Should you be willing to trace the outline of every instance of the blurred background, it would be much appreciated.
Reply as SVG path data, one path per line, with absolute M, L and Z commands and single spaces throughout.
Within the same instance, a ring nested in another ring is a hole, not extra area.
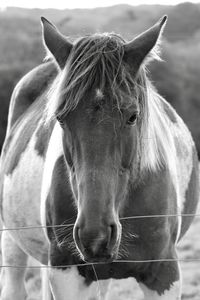
M 7 121 L 8 108 L 11 94 L 14 87 L 18 80 L 31 69 L 41 63 L 45 55 L 41 33 L 40 17 L 44 16 L 54 23 L 63 34 L 75 38 L 90 33 L 112 31 L 119 33 L 128 40 L 154 24 L 164 14 L 168 14 L 168 21 L 163 35 L 162 54 L 163 62 L 152 62 L 149 67 L 151 78 L 161 95 L 169 101 L 182 117 L 190 129 L 197 145 L 198 153 L 200 157 L 200 3 L 175 1 L 158 1 L 148 0 L 140 1 L 122 0 L 126 4 L 118 4 L 122 1 L 113 0 L 101 1 L 90 1 L 86 0 L 78 1 L 49 1 L 5 0 L 0 0 L 0 120 L 0 151 L 4 139 Z M 183 299 L 200 300 L 200 264 L 193 262 L 187 263 L 181 263 L 184 275 Z M 179 245 L 180 257 L 184 259 L 190 258 L 200 258 L 200 218 L 196 218 L 194 223 L 183 242 Z M 131 293 L 119 296 L 112 299 L 132 299 L 133 285 Z M 40 286 L 40 280 L 35 289 L 36 295 Z M 40 299 L 35 296 L 30 299 Z
M 169 3 L 174 5 L 160 5 L 156 4 L 148 5 L 133 5 L 125 4 L 106 7 L 83 9 L 42 9 L 38 8 L 32 9 L 12 7 L 7 5 L 15 5 L 32 7 L 36 6 L 41 7 L 47 7 L 51 6 L 51 1 L 34 1 L 12 0 L 8 1 L 0 0 L 0 101 L 1 105 L 0 112 L 0 150 L 4 139 L 7 120 L 7 112 L 11 94 L 15 85 L 20 78 L 33 67 L 41 63 L 45 55 L 44 48 L 42 44 L 41 32 L 40 17 L 44 16 L 54 22 L 61 32 L 74 38 L 89 33 L 97 32 L 114 31 L 121 34 L 127 39 L 131 39 L 136 35 L 154 24 L 163 14 L 167 14 L 169 18 L 164 32 L 162 48 L 162 57 L 165 62 L 154 62 L 150 64 L 151 77 L 159 92 L 172 104 L 188 125 L 194 137 L 200 156 L 200 3 L 192 3 L 188 2 L 175 5 L 177 1 L 162 1 L 165 3 Z M 91 7 L 101 5 L 107 5 L 121 2 L 116 0 L 111 1 L 70 1 L 58 1 L 52 1 L 52 6 L 59 8 L 67 7 Z M 134 4 L 142 3 L 142 1 L 123 1 Z M 145 3 L 152 3 L 157 1 L 146 0 Z

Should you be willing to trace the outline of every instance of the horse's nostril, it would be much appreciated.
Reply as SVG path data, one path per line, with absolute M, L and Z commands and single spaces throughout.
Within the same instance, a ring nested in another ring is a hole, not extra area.
M 77 247 L 80 252 L 83 256 L 86 261 L 91 261 L 95 260 L 100 261 L 106 261 L 112 258 L 114 253 L 117 248 L 116 246 L 118 238 L 118 230 L 117 223 L 105 224 L 99 224 L 99 226 L 90 226 L 86 223 L 80 226 L 80 222 L 75 225 L 74 232 L 74 239 Z

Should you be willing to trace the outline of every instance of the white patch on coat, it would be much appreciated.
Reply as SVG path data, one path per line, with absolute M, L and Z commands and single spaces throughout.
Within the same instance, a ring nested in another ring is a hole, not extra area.
M 22 84 L 23 78 L 25 79 L 26 77 L 26 75 L 25 75 L 17 84 L 14 89 L 11 97 L 9 108 L 8 118 L 7 125 L 6 134 L 6 138 L 7 138 L 10 132 L 11 128 L 11 121 L 13 116 L 13 112 L 15 103 L 15 99 L 17 98 L 19 93 L 22 88 L 23 85 Z
M 188 129 L 182 120 L 179 117 L 179 122 L 178 126 L 174 126 L 173 131 L 176 138 L 176 141 L 178 141 L 177 154 L 177 171 L 178 181 L 180 193 L 181 200 L 180 207 L 181 211 L 183 211 L 185 200 L 186 191 L 187 191 L 191 176 L 193 167 L 193 155 L 194 143 L 190 133 Z
M 41 208 L 40 210 L 41 222 L 44 227 L 46 224 L 46 202 L 49 192 L 51 184 L 52 176 L 55 164 L 58 159 L 62 154 L 63 156 L 62 135 L 62 130 L 58 122 L 56 122 L 50 138 L 45 160 L 43 176 L 42 180 L 41 199 Z M 44 230 L 46 236 L 47 238 L 46 230 Z
M 101 100 L 102 99 L 104 98 L 103 92 L 98 88 L 97 90 L 96 88 L 96 98 Z
M 180 191 L 179 207 L 182 209 L 186 190 L 187 189 L 191 174 L 192 166 L 192 148 L 194 144 L 191 134 L 182 120 L 171 106 L 170 107 L 175 117 L 177 122 L 173 123 L 167 115 L 164 109 L 163 104 L 167 101 L 159 95 L 148 81 L 147 88 L 147 94 L 148 118 L 144 118 L 142 130 L 144 134 L 143 139 L 143 151 L 141 159 L 141 169 L 143 170 L 147 169 L 155 171 L 163 164 L 168 167 L 172 176 L 174 177 Z M 177 151 L 176 142 L 175 138 L 179 140 L 181 155 Z
M 47 300 L 52 300 L 50 286 L 48 276 L 48 268 L 47 268 L 44 266 L 43 265 L 40 271 L 42 276 L 42 298 L 40 299 Z
M 85 282 L 85 278 L 79 274 L 76 265 L 66 270 L 50 269 L 49 272 L 50 283 L 52 291 L 56 300 L 73 300 L 109 300 L 118 299 L 119 295 L 132 295 L 136 298 L 133 299 L 142 299 L 143 294 L 138 284 L 134 278 L 118 279 L 111 279 L 94 281 L 89 286 Z
M 165 291 L 162 295 L 160 295 L 155 291 L 151 290 L 144 285 L 145 284 L 140 283 L 140 286 L 144 294 L 144 296 L 143 300 L 181 300 L 181 286 L 180 281 L 177 281 L 172 284 L 174 285 L 171 285 L 170 289 Z
M 21 268 L 3 268 L 1 272 L 1 284 L 2 282 L 1 291 L 1 299 L 13 299 L 18 300 L 25 299 L 27 295 L 25 288 L 24 281 L 25 269 Z M 17 245 L 10 235 L 8 231 L 2 231 L 1 242 L 2 257 L 1 264 L 4 265 L 11 265 L 9 266 L 21 265 L 26 266 L 27 260 L 27 256 Z
M 98 300 L 105 299 L 105 296 L 109 282 L 111 280 L 102 280 L 98 282 L 95 281 L 88 285 L 85 282 L 85 278 L 79 274 L 77 267 L 75 266 L 65 270 L 52 269 L 49 271 L 49 275 L 50 283 L 53 295 L 56 300 L 65 300 L 69 299 L 78 300 Z
M 141 159 L 141 171 L 146 170 L 152 171 L 156 171 L 163 165 L 167 166 L 169 170 L 173 173 L 175 166 L 175 148 L 174 141 L 170 126 L 170 121 L 164 110 L 163 106 L 163 102 L 166 100 L 160 96 L 156 91 L 149 81 L 147 81 L 146 86 L 147 91 L 144 96 L 148 98 L 140 100 L 147 104 L 146 105 L 142 122 L 141 135 L 142 146 L 140 151 Z
M 37 151 L 35 149 L 36 137 L 33 136 L 24 152 L 22 153 L 18 163 L 12 173 L 8 175 L 4 175 L 3 196 L 3 207 L 4 223 L 5 227 L 10 228 L 29 226 L 36 226 L 41 225 L 40 220 L 40 204 L 41 184 L 44 162 L 42 157 L 38 155 Z M 41 262 L 44 262 L 45 254 L 47 257 L 47 242 L 45 239 L 43 231 L 40 229 L 19 230 L 10 232 L 11 234 L 17 242 L 19 246 Z
M 171 123 L 171 130 L 175 141 L 176 153 L 176 173 L 173 174 L 174 184 L 176 190 L 177 196 L 177 212 L 179 215 L 183 212 L 186 199 L 186 194 L 189 184 L 192 172 L 193 164 L 193 153 L 194 143 L 190 133 L 188 129 L 180 117 L 176 114 L 177 123 Z M 179 223 L 176 242 L 177 242 L 181 231 L 182 217 L 178 217 Z

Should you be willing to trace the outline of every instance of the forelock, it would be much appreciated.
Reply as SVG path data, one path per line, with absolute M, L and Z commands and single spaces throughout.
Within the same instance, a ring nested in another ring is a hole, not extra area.
M 121 103 L 123 102 L 124 96 L 131 96 L 134 83 L 133 79 L 126 67 L 123 61 L 124 51 L 124 41 L 121 36 L 112 33 L 108 34 L 97 34 L 81 38 L 75 43 L 64 71 L 57 90 L 57 106 L 55 110 L 55 115 L 64 115 L 76 108 L 81 99 L 85 97 L 86 93 L 94 87 L 100 91 L 103 96 L 105 89 L 110 91 L 111 96 L 116 100 L 116 104 L 120 107 Z M 100 96 L 99 91 L 96 95 Z

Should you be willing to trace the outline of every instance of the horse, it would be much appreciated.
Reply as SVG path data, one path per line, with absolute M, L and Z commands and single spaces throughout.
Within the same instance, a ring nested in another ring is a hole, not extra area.
M 181 272 L 176 247 L 178 242 L 189 228 L 196 210 L 199 196 L 198 158 L 194 142 L 188 129 L 181 118 L 167 101 L 158 93 L 148 77 L 148 62 L 154 59 L 159 59 L 159 47 L 161 36 L 168 17 L 164 16 L 154 25 L 130 41 L 124 40 L 120 35 L 113 33 L 102 33 L 87 35 L 72 41 L 61 33 L 54 25 L 42 16 L 43 42 L 47 52 L 47 59 L 39 66 L 22 78 L 15 88 L 10 103 L 7 132 L 2 152 L 0 178 L 1 212 L 3 225 L 2 242 L 2 264 L 12 268 L 4 268 L 1 275 L 3 282 L 1 300 L 21 300 L 26 298 L 24 275 L 28 257 L 34 257 L 43 269 L 43 299 L 70 300 L 109 299 L 109 291 L 112 280 L 119 282 L 133 278 L 137 281 L 146 300 L 170 300 L 181 299 Z

